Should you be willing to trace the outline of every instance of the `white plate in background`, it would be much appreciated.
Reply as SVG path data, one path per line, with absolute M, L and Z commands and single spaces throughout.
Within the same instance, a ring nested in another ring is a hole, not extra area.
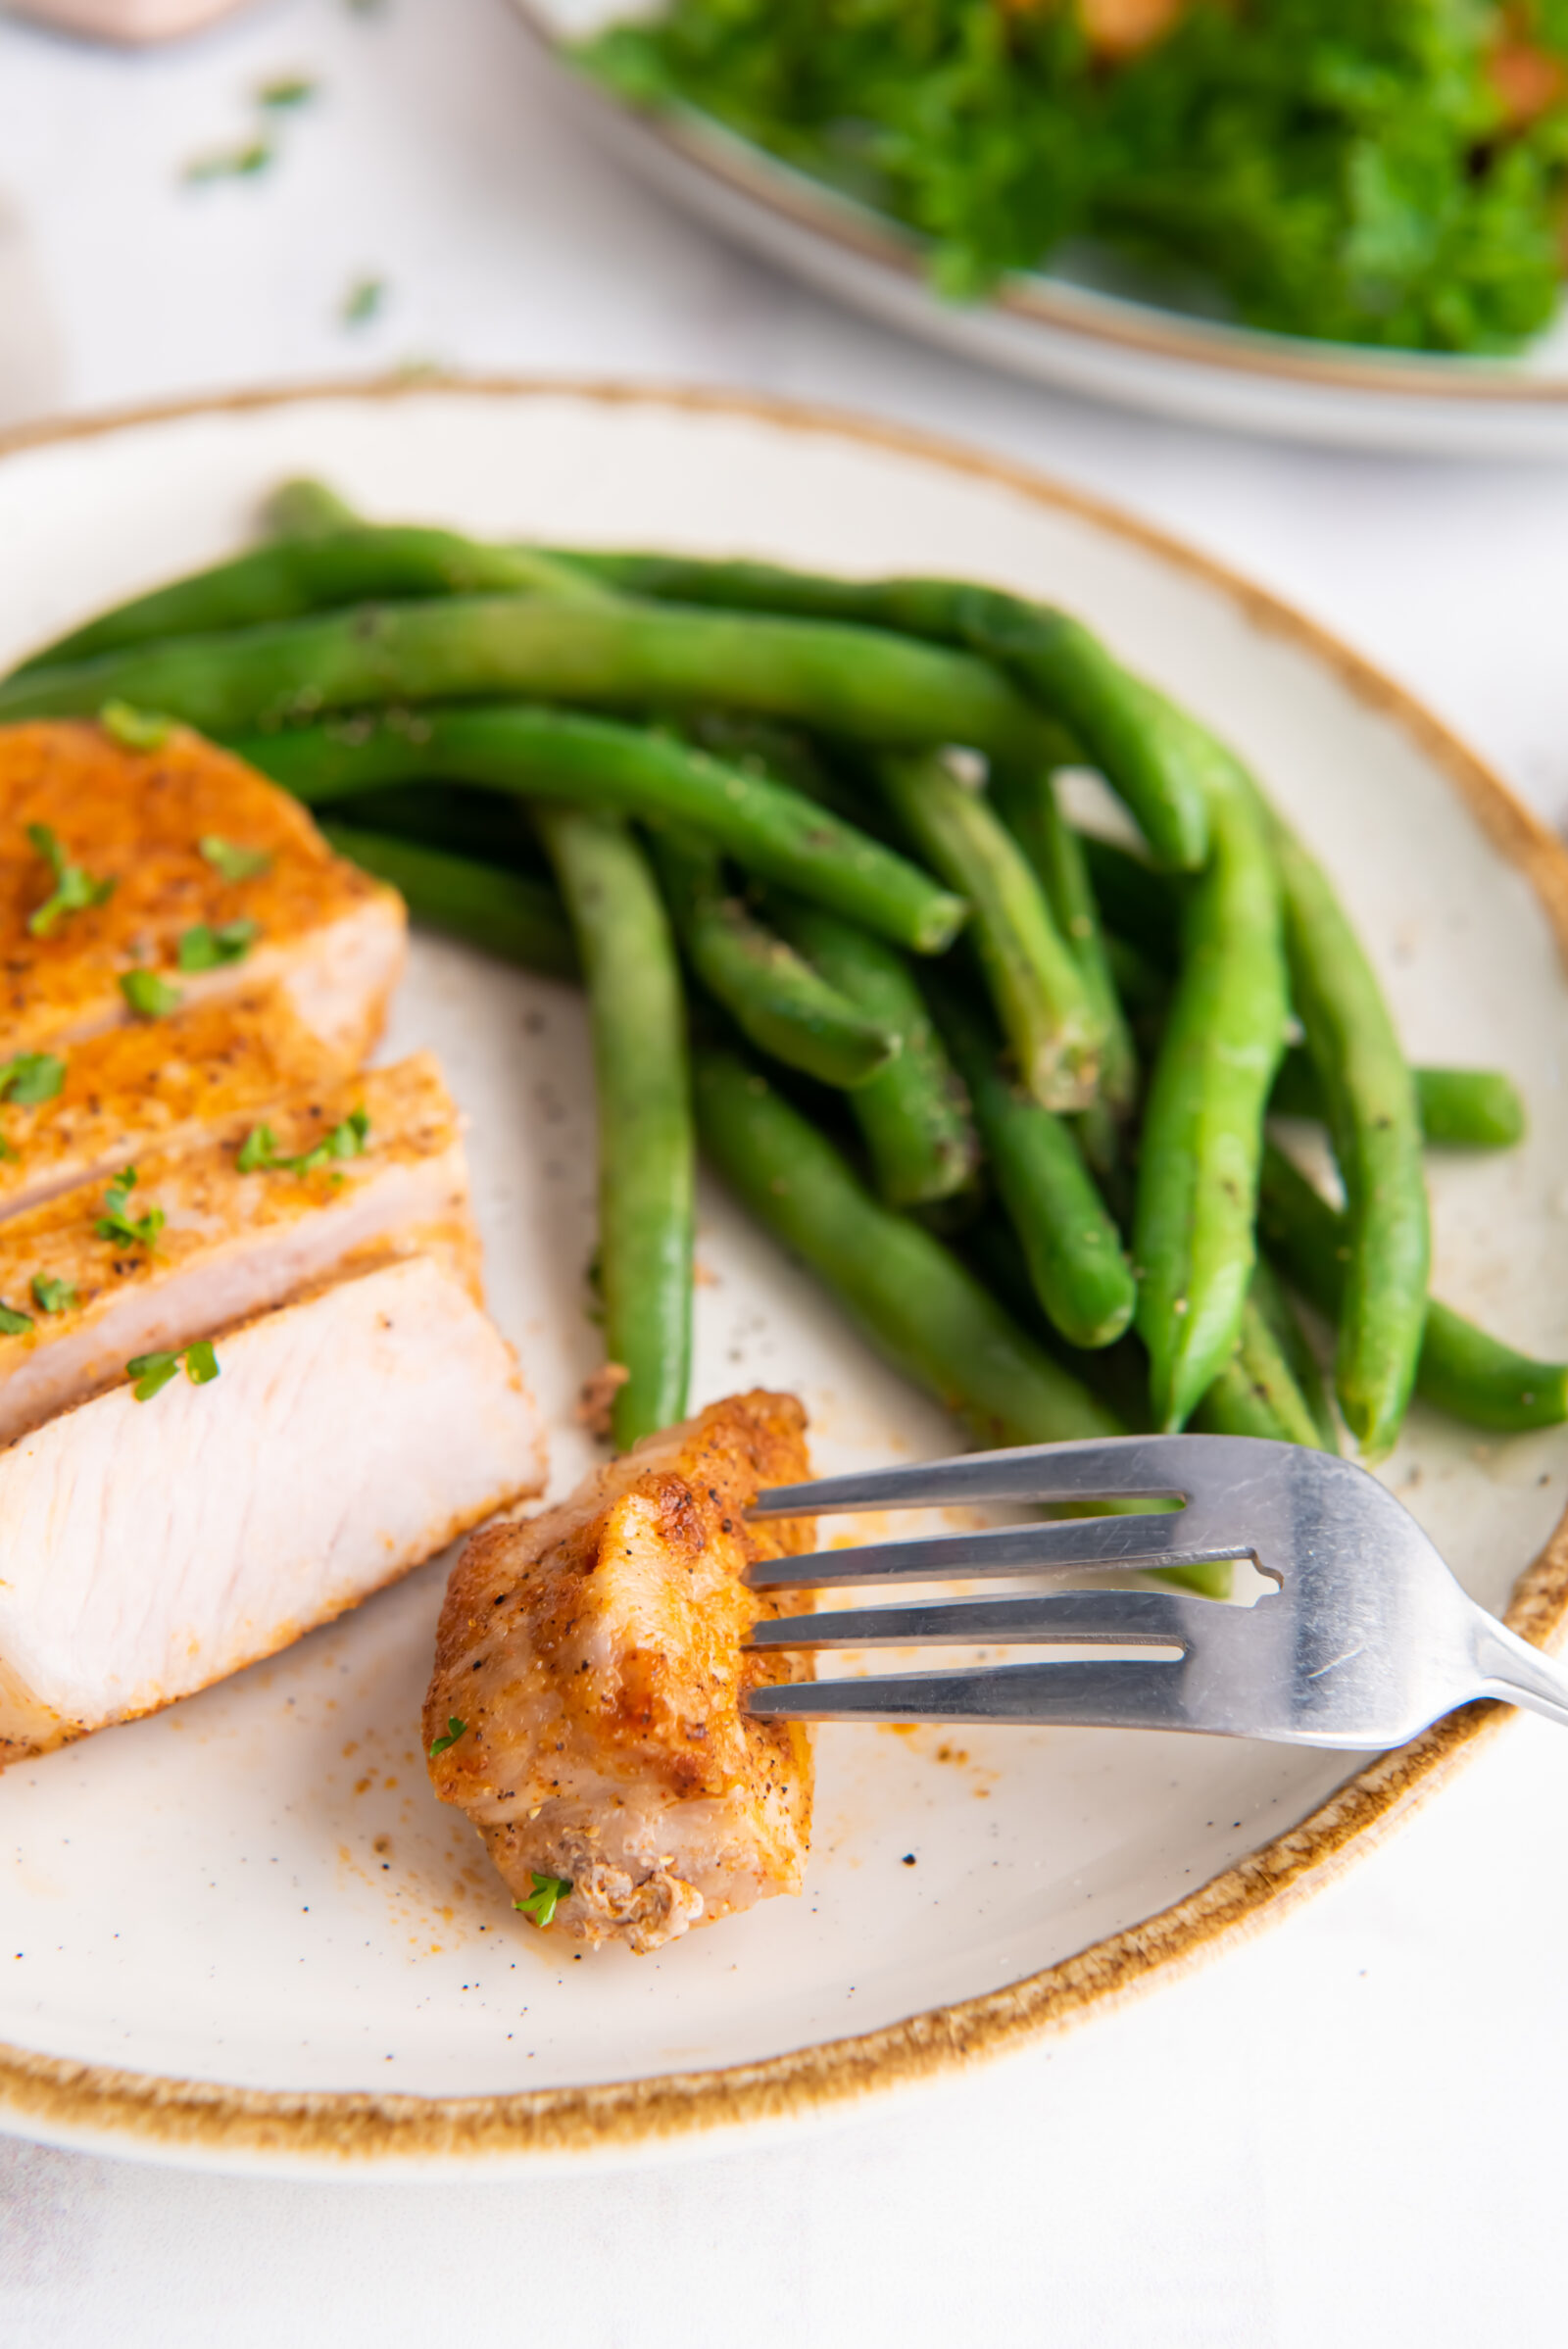
M 562 45 L 629 13 L 625 0 L 513 0 L 550 61 L 564 100 L 608 154 L 723 235 L 853 308 L 977 362 L 1084 395 L 1231 430 L 1332 445 L 1540 461 L 1568 455 L 1568 316 L 1515 360 L 1496 360 L 1357 348 L 1231 325 L 1121 291 L 1064 269 L 1015 275 L 984 303 L 961 307 L 939 299 L 926 284 L 917 236 L 800 171 L 692 108 L 652 115 L 630 107 L 558 54 Z

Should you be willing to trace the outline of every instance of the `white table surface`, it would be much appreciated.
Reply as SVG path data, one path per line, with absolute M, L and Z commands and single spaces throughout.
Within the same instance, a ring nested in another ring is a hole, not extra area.
M 0 2340 L 85 2346 L 451 2344 L 565 2334 L 589 2348 L 979 2341 L 1172 2349 L 1378 2349 L 1494 2339 L 1523 2349 L 1567 2338 L 1560 2178 L 1568 2081 L 1568 1739 L 1529 1719 L 1512 1727 L 1383 1850 L 1251 1944 L 1056 2044 L 901 2104 L 754 2151 L 741 2142 L 672 2167 L 551 2176 L 490 2186 L 310 2186 L 172 2173 L 0 2140 Z M 0 419 L 407 364 L 734 384 L 906 420 L 1021 458 L 1164 522 L 1293 598 L 1412 684 L 1554 822 L 1568 815 L 1568 470 L 1357 458 L 1228 441 L 989 378 L 830 309 L 666 212 L 578 144 L 501 0 L 390 0 L 370 14 L 337 0 L 265 0 L 197 43 L 136 58 L 72 44 L 0 16 Z M 319 79 L 318 100 L 283 124 L 276 167 L 253 180 L 183 185 L 188 157 L 246 135 L 257 82 L 294 70 Z M 368 272 L 389 286 L 382 316 L 355 329 L 338 317 L 346 287 Z

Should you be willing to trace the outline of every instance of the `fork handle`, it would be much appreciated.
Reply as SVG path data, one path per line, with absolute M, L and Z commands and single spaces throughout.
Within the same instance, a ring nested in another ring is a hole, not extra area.
M 1568 1672 L 1495 1619 L 1478 1610 L 1480 1618 L 1474 1647 L 1474 1661 L 1484 1683 L 1475 1693 L 1523 1706 L 1568 1728 Z

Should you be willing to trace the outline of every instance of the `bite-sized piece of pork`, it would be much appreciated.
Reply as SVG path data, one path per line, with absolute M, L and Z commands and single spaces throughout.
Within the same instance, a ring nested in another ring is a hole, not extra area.
M 540 1488 L 539 1424 L 510 1349 L 459 1275 L 431 1256 L 416 1256 L 345 1280 L 217 1339 L 218 1378 L 198 1387 L 181 1371 L 144 1402 L 124 1384 L 67 1411 L 0 1452 L 0 1521 L 6 1529 L 0 1594 L 0 1757 L 9 1761 L 185 1696 L 286 1645 L 437 1552 L 458 1534 Z
M 568 1501 L 525 1523 L 492 1527 L 471 1541 L 452 1571 L 423 1723 L 436 1793 L 468 1811 L 515 1901 L 529 1901 L 539 1877 L 566 1884 L 555 1922 L 590 1944 L 620 1938 L 641 1954 L 772 1893 L 799 1891 L 808 1838 L 812 1784 L 809 1735 L 803 1724 L 750 1717 L 744 1700 L 756 1685 L 811 1676 L 809 1658 L 743 1648 L 752 1624 L 786 1607 L 742 1580 L 751 1561 L 809 1547 L 808 1521 L 747 1522 L 744 1513 L 760 1487 L 808 1478 L 804 1410 L 793 1396 L 758 1392 L 717 1403 L 591 1475 Z
M 336 1087 L 344 1074 L 343 1061 L 304 1025 L 281 988 L 272 987 L 190 1007 L 166 1018 L 103 1032 L 65 1052 L 61 1089 L 42 1101 L 6 1099 L 0 1108 L 0 1219 L 44 1201 L 72 1186 L 102 1181 L 146 1153 L 195 1147 L 206 1139 L 245 1133 L 274 1105 Z
M 76 720 L 0 728 L 0 1031 L 7 1052 L 60 1049 L 132 1017 L 119 980 L 132 967 L 156 973 L 191 1003 L 275 981 L 286 989 L 301 1019 L 334 1052 L 357 1065 L 374 1041 L 406 952 L 406 915 L 398 895 L 331 852 L 301 806 L 246 764 L 181 727 L 155 749 L 128 750 L 97 723 Z M 84 878 L 74 893 L 81 902 L 47 910 L 60 883 L 54 864 L 32 835 L 45 826 L 65 862 Z
M 0 1445 L 119 1378 L 131 1357 L 187 1344 L 319 1285 L 364 1251 L 414 1253 L 433 1226 L 464 1240 L 464 1272 L 477 1290 L 478 1243 L 469 1218 L 467 1172 L 458 1114 L 432 1055 L 422 1054 L 395 1066 L 367 1072 L 267 1111 L 268 1157 L 298 1161 L 322 1149 L 318 1167 L 238 1163 L 253 1126 L 182 1152 L 143 1154 L 121 1212 L 133 1226 L 161 1214 L 163 1224 L 144 1246 L 121 1232 L 104 1232 L 106 1186 L 79 1188 L 0 1225 L 0 1303 L 30 1317 L 33 1325 L 0 1336 Z

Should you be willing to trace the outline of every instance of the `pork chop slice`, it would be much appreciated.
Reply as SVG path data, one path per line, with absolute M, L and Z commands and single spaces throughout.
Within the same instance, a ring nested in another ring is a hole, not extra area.
M 57 1090 L 41 1099 L 7 1099 L 0 1107 L 0 1219 L 41 1202 L 76 1185 L 106 1181 L 122 1166 L 151 1152 L 197 1147 L 205 1138 L 244 1132 L 276 1104 L 336 1086 L 344 1072 L 343 1061 L 304 1025 L 283 989 L 270 987 L 191 1006 L 164 1019 L 102 1032 L 54 1058 Z
M 745 1650 L 750 1626 L 794 1604 L 748 1589 L 743 1577 L 752 1561 L 808 1548 L 810 1525 L 796 1520 L 748 1524 L 744 1513 L 760 1487 L 808 1478 L 804 1410 L 794 1396 L 757 1392 L 718 1403 L 593 1473 L 567 1501 L 524 1523 L 493 1526 L 470 1542 L 452 1570 L 423 1722 L 435 1792 L 467 1811 L 517 1904 L 556 1887 L 555 1921 L 590 1945 L 620 1939 L 641 1954 L 770 1894 L 799 1891 L 809 1834 L 812 1777 L 809 1734 L 803 1724 L 750 1717 L 744 1705 L 754 1686 L 811 1675 L 808 1657 Z
M 434 1226 L 463 1241 L 465 1273 L 477 1290 L 478 1242 L 469 1217 L 468 1179 L 459 1117 L 432 1055 L 425 1053 L 270 1107 L 266 1121 L 183 1151 L 143 1154 L 133 1188 L 90 1184 L 0 1224 L 0 1303 L 24 1321 L 0 1335 L 0 1445 L 122 1377 L 127 1359 L 209 1335 L 320 1284 L 365 1251 L 413 1253 Z M 108 1188 L 121 1194 L 120 1224 L 150 1231 L 145 1243 L 105 1226 Z
M 67 1411 L 0 1452 L 0 1522 L 6 1527 L 4 1579 L 0 1581 L 0 1756 L 9 1761 L 166 1705 L 280 1649 L 432 1555 L 466 1529 L 540 1489 L 540 1426 L 509 1346 L 475 1301 L 466 1280 L 432 1256 L 416 1256 L 345 1280 L 218 1338 L 216 1381 L 196 1386 L 181 1372 L 144 1402 L 124 1384 Z
M 332 853 L 302 807 L 246 764 L 180 726 L 151 750 L 130 750 L 93 721 L 59 721 L 0 729 L 0 1033 L 7 1052 L 58 1050 L 133 1017 L 120 981 L 132 968 L 152 973 L 191 1003 L 275 982 L 285 989 L 300 1018 L 333 1052 L 357 1065 L 376 1039 L 406 950 L 406 915 L 398 895 Z M 80 876 L 74 905 L 59 903 L 59 875 L 38 828 L 52 837 L 57 856 Z

